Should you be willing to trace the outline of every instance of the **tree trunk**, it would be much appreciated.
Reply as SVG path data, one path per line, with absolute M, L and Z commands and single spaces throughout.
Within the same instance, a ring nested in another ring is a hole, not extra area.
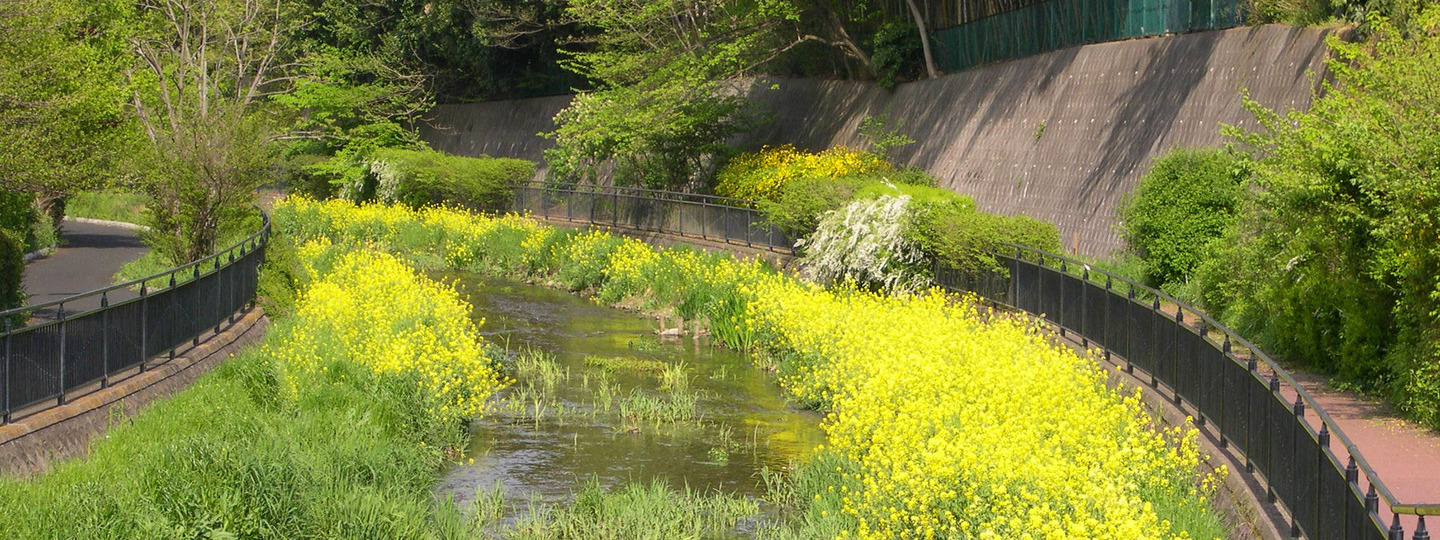
M 826 0 L 815 0 L 814 4 L 823 14 L 836 43 L 840 46 L 846 55 L 859 61 L 861 70 L 866 77 L 874 77 L 874 70 L 869 56 L 849 34 L 845 27 L 844 22 Z M 847 61 L 846 66 L 848 72 L 849 66 Z
M 906 0 L 920 35 L 924 59 L 927 71 L 928 77 L 933 79 L 939 77 L 939 73 L 934 60 L 927 29 L 923 15 L 915 0 Z

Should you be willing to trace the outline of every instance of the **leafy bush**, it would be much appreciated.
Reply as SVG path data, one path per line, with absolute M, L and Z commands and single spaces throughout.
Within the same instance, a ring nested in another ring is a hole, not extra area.
M 720 170 L 716 178 L 716 193 L 723 196 L 752 200 L 777 199 L 787 183 L 807 178 L 837 178 L 893 171 L 894 167 L 882 158 L 874 154 L 856 151 L 843 147 L 833 147 L 818 153 L 800 151 L 791 145 L 787 144 L 779 147 L 763 149 L 759 152 L 743 154 L 733 159 Z
M 914 25 L 898 21 L 887 21 L 880 26 L 873 36 L 871 61 L 876 73 L 878 86 L 887 89 L 893 89 L 898 82 L 917 79 L 924 71 L 924 60 L 921 41 Z
M 1147 284 L 1158 288 L 1187 281 L 1203 257 L 1206 245 L 1222 235 L 1235 216 L 1238 206 L 1246 196 L 1249 159 L 1237 153 L 1221 150 L 1175 150 L 1158 159 L 1141 180 L 1137 190 L 1123 202 L 1119 211 L 1128 247 L 1143 260 Z
M 900 193 L 913 197 L 912 211 L 905 216 L 907 237 L 930 257 L 956 269 L 969 270 L 995 267 L 993 253 L 1002 249 L 1002 244 L 1013 244 L 1051 252 L 1059 251 L 1061 246 L 1057 229 L 1051 224 L 1025 216 L 1006 216 L 981 212 L 970 197 L 936 187 L 901 185 L 872 185 L 862 190 L 858 197 L 872 197 Z
M 414 208 L 436 204 L 450 204 L 485 210 L 500 210 L 506 208 L 515 187 L 535 174 L 535 163 L 507 158 L 474 158 L 455 156 L 429 150 L 379 149 L 369 157 L 370 171 L 375 179 L 375 196 L 382 202 L 398 202 Z
M 0 311 L 6 310 L 22 306 L 26 299 L 23 284 L 25 246 L 19 234 L 7 228 L 0 227 Z
M 28 250 L 37 245 L 36 230 L 36 224 L 40 221 L 40 217 L 34 205 L 36 197 L 27 193 L 6 190 L 0 192 L 0 229 L 6 229 L 21 236 L 22 248 Z

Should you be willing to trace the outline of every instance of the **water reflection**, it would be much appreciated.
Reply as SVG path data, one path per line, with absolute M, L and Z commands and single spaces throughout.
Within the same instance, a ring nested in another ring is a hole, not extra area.
M 556 389 L 548 413 L 537 424 L 533 414 L 502 410 L 477 423 L 469 452 L 475 463 L 455 467 L 446 473 L 437 489 L 467 506 L 477 487 L 502 483 L 511 502 L 563 503 L 592 474 L 609 487 L 632 481 L 647 482 L 664 477 L 673 485 L 757 496 L 764 491 L 758 472 L 764 467 L 778 470 L 803 459 L 824 440 L 817 415 L 789 407 L 772 375 L 756 369 L 744 355 L 705 343 L 704 338 L 660 341 L 655 337 L 656 322 L 548 288 L 452 272 L 434 276 L 455 285 L 473 306 L 487 340 L 514 350 L 529 346 L 553 353 L 558 364 L 571 373 Z M 637 429 L 624 425 L 617 410 L 605 412 L 597 407 L 595 387 L 602 378 L 617 387 L 622 397 L 636 388 L 648 394 L 663 395 L 655 374 L 623 370 L 606 371 L 584 363 L 588 355 L 656 360 L 671 365 L 683 362 L 689 369 L 690 387 L 700 393 L 700 421 L 673 425 L 644 425 Z

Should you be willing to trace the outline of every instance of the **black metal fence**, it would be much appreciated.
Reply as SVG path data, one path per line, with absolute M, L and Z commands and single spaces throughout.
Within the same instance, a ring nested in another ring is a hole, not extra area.
M 1429 540 L 1423 516 L 1440 514 L 1440 504 L 1418 504 L 1397 500 L 1341 428 L 1294 379 L 1254 345 L 1197 310 L 1158 291 L 1063 256 L 1012 246 L 1013 252 L 995 254 L 1000 269 L 964 272 L 936 264 L 934 270 L 936 284 L 949 290 L 971 292 L 990 302 L 1033 314 L 1056 325 L 1062 334 L 1072 333 L 1086 345 L 1102 346 L 1107 356 L 1192 413 L 1197 424 L 1219 433 L 1220 443 L 1243 458 L 1246 469 L 1265 479 L 1270 499 L 1288 510 L 1292 535 L 1318 539 L 1376 539 L 1405 540 L 1405 530 L 1413 530 L 1413 540 Z M 788 252 L 793 245 L 742 200 L 626 188 L 572 187 L 532 184 L 518 190 L 515 210 L 542 217 L 691 236 Z
M 790 250 L 794 242 L 780 230 L 769 223 L 760 212 L 740 199 L 635 188 L 586 185 L 527 183 L 517 188 L 513 209 L 539 217 L 677 235 L 770 250 Z
M 36 410 L 48 401 L 60 405 L 86 388 L 105 388 L 116 378 L 146 371 L 148 360 L 168 353 L 172 358 L 177 347 L 198 341 L 206 332 L 220 332 L 255 296 L 259 269 L 270 230 L 269 216 L 265 216 L 261 229 L 242 241 L 207 258 L 148 277 L 51 302 L 0 312 L 3 322 L 3 362 L 0 366 L 0 409 L 5 424 L 21 411 Z M 12 329 L 12 320 L 23 317 L 31 321 Z M 70 312 L 66 306 L 87 306 Z M 47 317 L 30 317 L 43 312 Z

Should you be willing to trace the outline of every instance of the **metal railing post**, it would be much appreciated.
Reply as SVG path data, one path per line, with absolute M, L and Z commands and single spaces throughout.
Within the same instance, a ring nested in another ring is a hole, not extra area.
M 59 368 L 59 390 L 57 400 L 57 406 L 64 405 L 65 401 L 66 378 L 67 372 L 66 368 L 67 360 L 66 355 L 67 349 L 66 345 L 67 337 L 67 324 L 65 316 L 64 304 L 60 303 L 57 307 L 57 313 L 59 340 L 58 348 Z
M 11 415 L 11 396 L 13 389 L 10 384 L 13 366 L 12 361 L 12 330 L 11 318 L 7 316 L 3 318 L 4 342 L 4 369 L 3 380 L 0 380 L 0 386 L 3 386 L 4 393 L 3 412 L 3 423 L 9 423 Z
M 105 388 L 109 386 L 110 365 L 109 361 L 110 329 L 109 321 L 110 323 L 111 313 L 109 307 L 107 293 L 102 292 L 100 304 L 102 325 L 102 370 L 101 389 Z
M 1063 293 L 1058 295 L 1058 313 L 1054 315 L 1059 323 L 1057 326 L 1060 330 L 1060 336 L 1063 338 L 1067 337 L 1067 330 L 1064 321 L 1064 316 L 1066 305 L 1065 295 Z M 1059 268 L 1062 278 L 1061 284 L 1063 292 L 1064 283 L 1064 279 L 1068 278 L 1068 266 L 1064 260 L 1061 260 Z M 1084 309 L 1083 296 L 1082 297 L 1081 314 L 1083 319 Z M 1038 281 L 1043 284 L 1043 277 Z
M 139 293 L 141 310 L 140 323 L 140 346 L 141 356 L 139 368 L 139 373 L 144 373 L 149 356 L 148 347 L 148 304 L 147 283 L 142 282 Z

